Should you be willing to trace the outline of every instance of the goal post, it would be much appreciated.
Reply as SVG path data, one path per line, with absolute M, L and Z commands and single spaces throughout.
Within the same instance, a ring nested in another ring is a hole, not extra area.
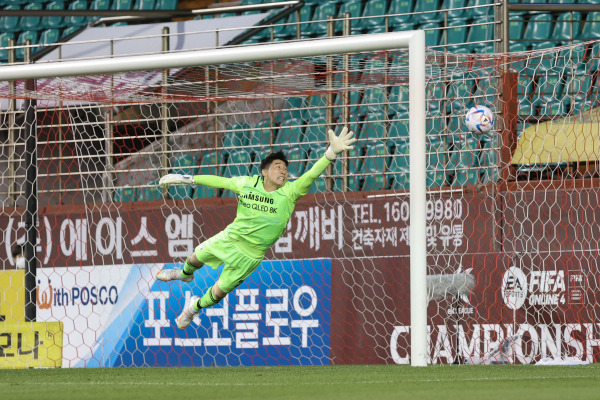
M 427 293 L 426 282 L 427 260 L 426 229 L 426 95 L 425 35 L 423 31 L 408 31 L 347 37 L 330 38 L 300 42 L 163 54 L 131 56 L 103 59 L 64 61 L 0 67 L 0 81 L 19 81 L 29 79 L 50 79 L 73 76 L 89 76 L 205 66 L 296 58 L 305 58 L 353 53 L 381 51 L 396 49 L 408 49 L 409 69 L 408 79 L 409 99 L 409 134 L 410 156 L 409 160 L 410 188 L 410 306 L 411 365 L 416 366 L 426 366 L 428 357 L 427 342 Z M 92 96 L 72 94 L 70 90 L 78 91 L 77 87 L 59 84 L 53 88 L 64 89 L 64 93 L 41 94 L 46 98 L 62 94 L 64 101 L 87 102 L 100 98 L 107 103 L 119 105 L 105 93 L 93 93 L 94 85 L 90 85 Z M 69 229 L 72 235 L 85 235 L 79 230 L 88 228 L 82 224 L 83 218 L 74 224 L 63 224 L 62 229 Z M 71 251 L 83 252 L 71 237 Z M 125 87 L 121 101 L 127 100 L 127 86 Z M 102 221 L 108 225 L 110 233 L 119 228 Z M 178 101 L 177 95 L 170 97 L 168 101 Z M 30 95 L 25 91 L 19 95 L 26 97 Z M 157 88 L 161 82 L 155 82 Z M 78 120 L 71 120 L 76 125 Z M 63 100 L 56 98 L 57 103 Z

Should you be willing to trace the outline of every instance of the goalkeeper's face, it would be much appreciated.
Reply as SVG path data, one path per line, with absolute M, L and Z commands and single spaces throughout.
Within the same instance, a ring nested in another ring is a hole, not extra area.
M 287 181 L 289 175 L 287 166 L 283 161 L 279 160 L 274 160 L 267 168 L 262 170 L 262 172 L 264 179 L 264 184 L 265 188 L 274 186 L 275 190 L 285 185 Z

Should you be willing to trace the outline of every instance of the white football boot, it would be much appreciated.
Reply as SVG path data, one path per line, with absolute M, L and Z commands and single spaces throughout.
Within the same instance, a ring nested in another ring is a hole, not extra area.
M 198 315 L 199 311 L 197 311 L 191 306 L 201 298 L 198 296 L 191 296 L 188 302 L 186 302 L 184 309 L 180 315 L 175 319 L 178 329 L 184 329 L 188 327 L 196 316 Z
M 156 276 L 157 280 L 168 282 L 166 281 L 179 280 L 188 283 L 192 282 L 195 276 L 191 275 L 187 276 L 182 276 L 181 270 L 171 269 L 165 269 L 158 272 Z

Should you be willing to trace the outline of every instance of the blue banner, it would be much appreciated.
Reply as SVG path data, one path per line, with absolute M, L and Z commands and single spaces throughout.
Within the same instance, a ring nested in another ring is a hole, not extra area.
M 130 308 L 137 308 L 137 312 L 120 314 L 125 318 L 129 315 L 134 316 L 132 321 L 118 320 L 112 322 L 122 326 L 106 327 L 103 336 L 114 344 L 110 361 L 106 359 L 106 340 L 103 349 L 104 366 L 218 366 L 325 365 L 329 363 L 330 344 L 331 260 L 327 259 L 264 261 L 248 279 L 216 306 L 202 310 L 192 324 L 185 330 L 176 329 L 175 319 L 180 313 L 189 297 L 193 295 L 201 296 L 218 280 L 218 272 L 206 267 L 196 272 L 193 283 L 154 281 L 143 299 L 138 298 L 128 303 Z M 181 269 L 180 264 L 166 264 L 165 268 Z M 128 329 L 123 329 L 123 324 L 127 324 Z

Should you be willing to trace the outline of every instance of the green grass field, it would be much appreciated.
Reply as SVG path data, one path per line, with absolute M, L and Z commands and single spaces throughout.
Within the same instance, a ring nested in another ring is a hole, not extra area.
M 156 399 L 165 400 L 188 399 L 261 399 L 350 399 L 371 400 L 394 399 L 475 399 L 479 400 L 552 399 L 600 399 L 600 363 L 583 366 L 430 366 L 424 369 L 393 365 L 381 366 L 267 367 L 191 368 L 123 368 L 75 369 L 0 370 L 0 400 L 26 399 Z

